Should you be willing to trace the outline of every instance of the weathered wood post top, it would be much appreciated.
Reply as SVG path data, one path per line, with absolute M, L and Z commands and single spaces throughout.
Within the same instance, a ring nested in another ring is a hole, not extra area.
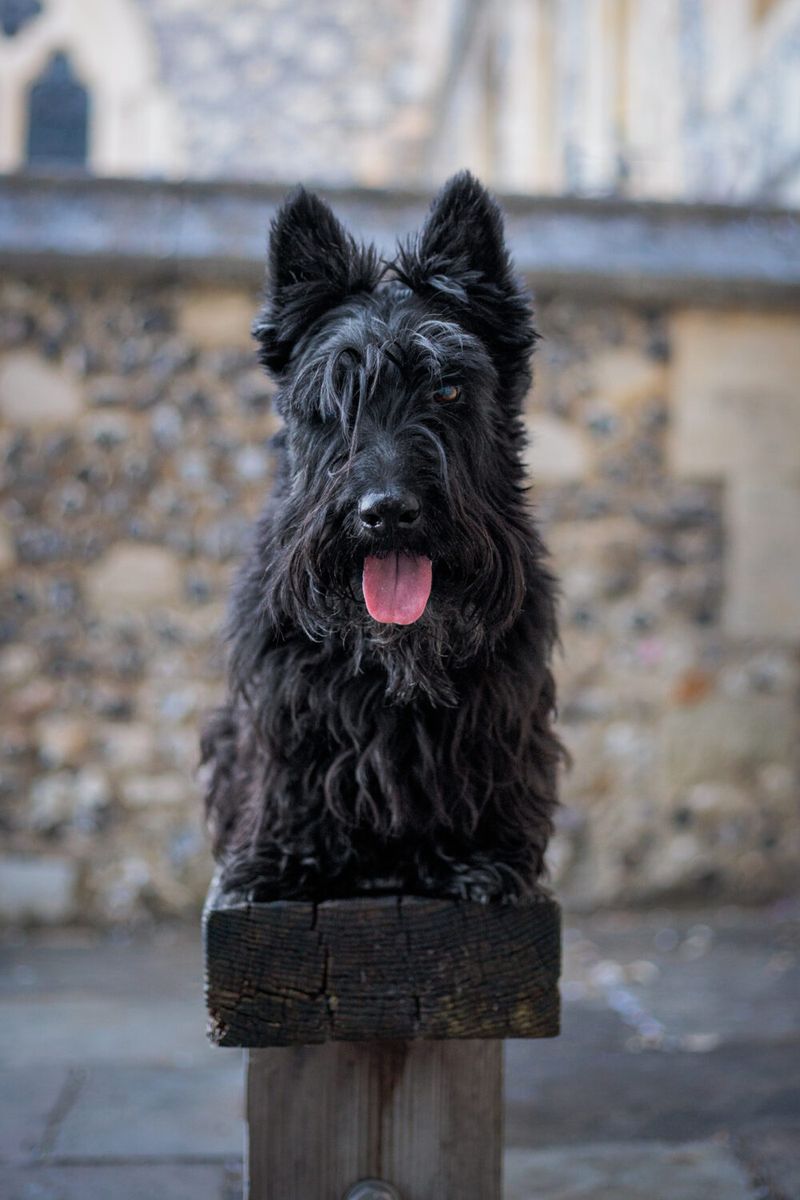
M 557 902 L 544 894 L 515 905 L 483 904 L 405 896 L 304 902 L 250 903 L 212 890 L 205 909 L 206 989 L 210 1039 L 219 1046 L 264 1047 L 343 1041 L 421 1038 L 527 1038 L 556 1036 L 559 1031 L 560 916 Z
M 407 896 L 253 903 L 211 889 L 204 914 L 209 1037 L 219 1046 L 248 1047 L 247 1119 L 249 1128 L 246 1196 L 260 1200 L 500 1200 L 502 1149 L 502 1039 L 552 1037 L 559 1033 L 560 914 L 557 903 L 544 893 L 513 906 Z

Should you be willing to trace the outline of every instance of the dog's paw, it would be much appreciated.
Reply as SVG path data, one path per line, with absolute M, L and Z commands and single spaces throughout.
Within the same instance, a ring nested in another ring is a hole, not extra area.
M 488 860 L 459 862 L 448 860 L 421 868 L 416 882 L 426 894 L 482 904 L 497 903 L 516 903 L 522 893 L 522 882 L 518 874 L 505 864 L 492 862 Z
M 503 893 L 500 880 L 492 869 L 485 867 L 467 866 L 463 871 L 455 874 L 453 878 L 455 893 L 459 899 L 482 904 L 486 904 L 503 897 Z
M 252 903 L 268 903 L 278 900 L 316 900 L 320 898 L 320 874 L 316 860 L 273 852 L 271 847 L 270 852 L 230 861 L 223 872 L 223 883 L 227 889 L 237 892 L 246 901 Z
M 246 898 L 249 903 L 269 903 L 276 900 L 287 898 L 286 889 L 282 887 L 280 881 L 260 879 L 247 889 Z

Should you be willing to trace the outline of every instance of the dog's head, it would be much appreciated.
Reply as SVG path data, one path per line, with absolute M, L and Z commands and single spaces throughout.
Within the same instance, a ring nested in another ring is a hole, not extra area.
M 321 199 L 300 189 L 277 214 L 271 233 L 267 303 L 254 327 L 262 362 L 279 382 L 278 407 L 284 419 L 284 476 L 275 534 L 281 557 L 272 586 L 279 604 L 313 636 L 345 635 L 382 650 L 385 656 L 422 652 L 467 661 L 485 641 L 510 626 L 523 603 L 530 532 L 524 509 L 521 408 L 529 383 L 529 360 L 535 337 L 527 295 L 512 274 L 498 206 L 474 178 L 465 172 L 450 180 L 436 199 L 424 228 L 390 263 L 381 262 L 373 248 L 357 244 Z

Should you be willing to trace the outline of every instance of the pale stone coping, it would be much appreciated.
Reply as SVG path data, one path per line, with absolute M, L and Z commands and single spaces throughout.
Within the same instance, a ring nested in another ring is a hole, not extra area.
M 639 301 L 800 305 L 800 212 L 761 208 L 550 197 L 504 197 L 509 239 L 516 264 L 538 290 L 586 292 L 606 298 Z M 291 185 L 212 181 L 164 181 L 25 174 L 0 176 L 0 267 L 42 271 L 113 268 L 134 276 L 173 276 L 253 283 L 261 279 L 269 221 Z M 430 195 L 396 190 L 321 188 L 349 226 L 390 253 L 398 237 L 416 229 L 425 217 Z

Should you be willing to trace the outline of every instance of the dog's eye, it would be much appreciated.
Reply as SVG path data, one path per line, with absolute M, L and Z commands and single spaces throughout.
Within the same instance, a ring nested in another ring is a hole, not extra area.
M 457 400 L 461 394 L 461 388 L 456 385 L 445 385 L 434 390 L 433 395 L 434 399 L 438 401 L 447 403 Z

